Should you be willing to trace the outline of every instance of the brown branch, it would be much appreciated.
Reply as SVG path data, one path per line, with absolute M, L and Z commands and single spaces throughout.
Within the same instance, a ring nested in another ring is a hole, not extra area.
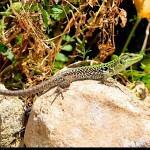
M 57 40 L 56 45 L 56 51 L 58 52 L 60 48 L 61 43 L 64 35 L 67 33 L 74 24 L 76 20 L 77 21 L 79 19 L 80 15 L 80 13 L 76 12 L 74 16 L 74 17 L 71 18 L 63 32 L 62 36 Z M 75 21 L 74 19 L 75 17 Z
M 12 11 L 13 12 L 15 16 L 17 16 L 19 24 L 22 29 L 26 30 L 26 29 L 23 24 L 23 23 L 20 18 L 19 14 L 15 11 L 12 1 L 13 0 L 10 0 L 10 4 Z

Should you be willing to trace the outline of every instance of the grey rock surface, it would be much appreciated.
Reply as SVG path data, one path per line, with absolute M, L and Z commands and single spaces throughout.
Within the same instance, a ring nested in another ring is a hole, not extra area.
M 142 147 L 146 147 L 150 146 L 150 111 L 147 105 L 142 101 L 137 99 L 133 93 L 128 89 L 118 83 L 119 88 L 111 86 L 107 86 L 103 84 L 99 84 L 98 81 L 87 80 L 85 81 L 81 81 L 73 82 L 67 91 L 63 93 L 64 101 L 59 95 L 52 105 L 51 104 L 56 94 L 52 94 L 55 90 L 54 88 L 38 98 L 33 105 L 31 113 L 27 124 L 25 133 L 24 140 L 26 147 Z
M 19 137 L 17 137 L 17 132 L 19 136 L 19 131 L 23 128 L 24 112 L 24 105 L 22 101 L 16 97 L 8 97 L 0 95 L 0 147 L 23 147 L 24 145 L 23 140 Z

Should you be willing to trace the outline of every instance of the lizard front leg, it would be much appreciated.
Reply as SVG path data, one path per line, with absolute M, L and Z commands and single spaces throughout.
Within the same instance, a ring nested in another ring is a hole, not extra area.
M 118 86 L 117 81 L 112 78 L 102 78 L 99 82 L 100 84 L 104 84 L 104 85 L 117 88 L 123 92 L 123 90 Z

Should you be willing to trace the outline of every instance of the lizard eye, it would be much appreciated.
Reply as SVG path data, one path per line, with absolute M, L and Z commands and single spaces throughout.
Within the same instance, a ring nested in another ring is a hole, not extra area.
M 134 56 L 130 55 L 129 54 L 129 58 L 132 58 Z

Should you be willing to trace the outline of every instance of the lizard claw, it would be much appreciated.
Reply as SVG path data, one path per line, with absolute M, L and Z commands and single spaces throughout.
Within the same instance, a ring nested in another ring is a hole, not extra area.
M 56 87 L 58 88 L 54 91 L 55 92 L 50 95 L 52 95 L 56 93 L 56 94 L 52 102 L 51 101 L 51 105 L 52 105 L 58 96 L 61 95 L 62 100 L 64 100 L 63 92 L 67 91 L 67 88 L 64 89 L 60 87 Z
M 117 88 L 123 92 L 123 91 L 119 86 L 116 81 L 111 78 L 110 78 L 106 80 L 102 80 L 98 82 L 101 84 L 105 84 L 104 85 Z

